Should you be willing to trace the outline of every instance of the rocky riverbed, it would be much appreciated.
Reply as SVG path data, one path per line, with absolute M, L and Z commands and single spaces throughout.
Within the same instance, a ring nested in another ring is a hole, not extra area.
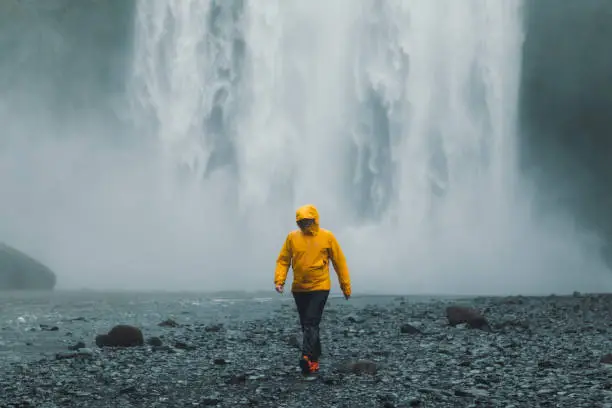
M 415 298 L 379 298 L 331 299 L 324 315 L 322 334 L 324 350 L 321 374 L 316 381 L 303 381 L 297 367 L 300 337 L 296 312 L 291 299 L 246 299 L 235 303 L 179 297 L 172 298 L 151 296 L 113 301 L 102 295 L 66 302 L 44 302 L 45 319 L 23 317 L 26 310 L 42 311 L 40 301 L 20 302 L 17 309 L 4 300 L 1 312 L 0 351 L 0 407 L 179 407 L 202 406 L 235 407 L 560 407 L 582 408 L 612 407 L 612 307 L 612 295 L 578 295 L 568 296 L 420 300 Z M 95 335 L 107 332 L 114 324 L 129 324 L 141 328 L 146 344 L 128 348 L 100 348 L 95 345 Z M 467 306 L 483 314 L 489 325 L 470 328 L 470 323 L 450 326 L 446 310 L 449 305 Z

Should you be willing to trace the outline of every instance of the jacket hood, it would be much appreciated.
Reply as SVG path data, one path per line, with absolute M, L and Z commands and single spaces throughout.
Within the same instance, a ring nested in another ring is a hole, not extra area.
M 318 233 L 319 229 L 319 215 L 317 210 L 315 206 L 311 204 L 307 204 L 297 209 L 296 214 L 296 222 L 305 219 L 314 219 L 314 224 L 308 229 L 314 234 Z

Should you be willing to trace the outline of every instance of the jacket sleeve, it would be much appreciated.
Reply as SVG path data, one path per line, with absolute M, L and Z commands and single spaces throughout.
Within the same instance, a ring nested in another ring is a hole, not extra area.
M 338 277 L 339 282 L 342 292 L 346 295 L 351 295 L 351 284 L 349 271 L 345 257 L 343 252 L 341 248 L 334 235 L 330 233 L 331 255 L 331 260 L 335 271 Z
M 284 285 L 285 283 L 289 267 L 291 264 L 292 259 L 291 240 L 291 235 L 288 235 L 281 249 L 276 262 L 276 266 L 274 280 L 274 285 Z

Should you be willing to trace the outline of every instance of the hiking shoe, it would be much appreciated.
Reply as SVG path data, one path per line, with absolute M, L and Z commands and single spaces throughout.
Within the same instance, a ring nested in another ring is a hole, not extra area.
M 319 369 L 319 363 L 315 361 L 311 361 L 309 357 L 307 356 L 303 356 L 300 360 L 299 364 L 303 375 L 318 373 Z

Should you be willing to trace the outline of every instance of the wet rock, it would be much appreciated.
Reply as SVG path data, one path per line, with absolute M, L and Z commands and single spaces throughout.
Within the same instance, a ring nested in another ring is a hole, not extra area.
M 237 375 L 231 376 L 227 381 L 228 384 L 236 385 L 245 383 L 247 379 L 247 375 L 245 374 L 239 374 Z
M 136 385 L 129 385 L 119 390 L 119 394 L 127 394 L 135 392 L 137 389 Z
M 296 335 L 290 335 L 285 338 L 286 343 L 290 346 L 299 349 L 301 348 L 300 343 Z
M 195 350 L 196 348 L 195 346 L 182 341 L 177 341 L 174 343 L 174 347 L 178 349 L 185 350 Z
M 129 325 L 116 325 L 106 334 L 98 335 L 95 340 L 96 345 L 101 348 L 104 347 L 129 347 L 144 346 L 144 338 L 142 332 L 139 328 Z
M 455 390 L 454 394 L 457 396 L 462 397 L 486 397 L 490 394 L 485 390 L 483 390 L 475 388 L 471 388 L 469 389 L 459 389 Z
M 600 362 L 604 364 L 612 364 L 612 353 L 608 354 L 607 354 L 601 357 Z
M 513 329 L 526 330 L 530 328 L 530 325 L 528 321 L 524 320 L 517 320 L 511 319 L 501 322 L 496 323 L 492 326 L 494 326 L 496 330 L 502 330 L 504 331 L 508 329 Z
M 417 398 L 413 398 L 408 402 L 408 406 L 411 407 L 421 407 L 423 403 L 421 399 Z
M 250 342 L 257 346 L 261 347 L 266 345 L 267 344 L 267 340 L 264 336 L 258 335 L 250 338 Z
M 72 351 L 75 351 L 86 347 L 85 343 L 81 341 L 79 341 L 79 342 L 73 345 L 74 346 L 69 346 L 68 349 Z
M 462 367 L 470 367 L 472 365 L 472 361 L 468 359 L 466 359 L 459 362 L 458 365 Z
M 53 326 L 45 324 L 40 324 L 39 326 L 42 331 L 51 331 L 51 332 L 55 331 L 59 331 L 59 327 L 55 326 Z
M 480 312 L 474 308 L 454 305 L 446 307 L 446 313 L 449 325 L 454 326 L 465 323 L 470 328 L 475 329 L 479 329 L 487 331 L 491 331 L 491 328 L 488 322 Z
M 202 398 L 200 401 L 200 405 L 205 406 L 212 406 L 220 404 L 222 401 L 222 399 L 215 395 L 210 395 L 212 396 L 207 396 Z
M 320 375 L 320 380 L 323 384 L 328 385 L 337 385 L 341 383 L 340 379 L 337 377 L 330 375 Z
M 157 352 L 175 353 L 176 353 L 176 349 L 170 346 L 166 345 L 162 345 L 158 346 L 152 346 L 151 349 L 152 351 Z
M 210 325 L 206 326 L 204 330 L 207 332 L 218 332 L 222 330 L 223 326 L 223 324 L 212 324 L 214 325 Z
M 89 349 L 85 348 L 82 348 L 77 351 L 65 352 L 56 353 L 55 357 L 57 361 L 58 360 L 68 359 L 79 358 L 91 358 L 93 355 L 93 351 Z
M 400 332 L 403 334 L 422 334 L 422 331 L 410 324 L 403 324 L 400 329 Z
M 299 352 L 287 346 L 288 334 L 299 327 L 294 308 L 271 304 L 267 317 L 257 320 L 242 319 L 228 320 L 223 329 L 213 335 L 204 331 L 204 324 L 167 331 L 163 340 L 171 346 L 94 350 L 89 358 L 68 353 L 38 361 L 0 362 L 0 405 L 22 401 L 27 395 L 30 406 L 100 406 L 111 397 L 117 407 L 203 406 L 203 401 L 217 406 L 340 407 L 492 407 L 568 406 L 582 408 L 605 406 L 612 393 L 609 368 L 597 360 L 606 354 L 612 330 L 609 320 L 612 299 L 584 294 L 579 297 L 525 298 L 523 302 L 504 303 L 498 298 L 481 298 L 461 301 L 477 310 L 488 310 L 487 317 L 496 322 L 530 321 L 530 330 L 523 330 L 508 326 L 505 331 L 490 335 L 479 331 L 453 330 L 435 323 L 448 303 L 442 300 L 361 307 L 356 303 L 331 304 L 336 313 L 325 314 L 321 328 L 323 351 L 318 381 L 304 382 L 297 364 Z M 37 347 L 65 339 L 39 331 L 24 331 L 13 337 L 13 326 L 7 325 L 0 339 L 0 347 L 7 350 L 14 339 L 22 346 L 24 333 Z M 427 322 L 427 336 L 409 337 L 401 336 L 401 323 L 407 318 Z M 88 335 L 89 325 L 71 325 L 76 339 Z M 192 311 L 190 318 L 196 321 L 210 319 L 210 309 L 201 315 Z M 359 325 L 347 323 L 349 315 L 364 316 L 365 321 Z M 194 352 L 184 352 L 172 346 L 178 342 L 195 347 Z M 132 313 L 139 306 L 130 304 L 129 309 L 119 310 L 113 320 L 121 319 L 121 313 Z M 582 310 L 592 309 L 588 324 L 582 317 Z M 168 306 L 167 315 L 177 315 L 181 311 Z M 156 327 L 159 321 L 153 319 L 145 327 Z M 572 315 L 577 304 L 581 305 L 577 315 Z M 580 335 L 565 333 L 569 328 Z M 287 321 L 295 325 L 287 330 Z
M 540 360 L 538 363 L 538 368 L 543 369 L 552 369 L 556 367 L 556 365 L 553 361 L 547 360 Z
M 174 320 L 172 319 L 168 319 L 164 321 L 159 323 L 158 326 L 162 327 L 166 327 L 175 328 L 182 326 Z
M 370 360 L 355 360 L 351 361 L 345 361 L 338 367 L 338 371 L 346 373 L 361 374 L 368 374 L 373 375 L 377 373 L 378 367 L 376 363 Z
M 159 347 L 163 346 L 163 342 L 162 341 L 159 337 L 154 336 L 149 338 L 146 341 L 148 345 L 155 347 Z
M 346 321 L 350 323 L 354 323 L 358 324 L 366 322 L 365 321 L 365 319 L 355 314 L 350 314 L 352 315 L 347 316 Z
M 419 387 L 418 390 L 420 393 L 432 395 L 436 397 L 454 395 L 448 391 L 444 389 L 442 389 L 431 387 Z

